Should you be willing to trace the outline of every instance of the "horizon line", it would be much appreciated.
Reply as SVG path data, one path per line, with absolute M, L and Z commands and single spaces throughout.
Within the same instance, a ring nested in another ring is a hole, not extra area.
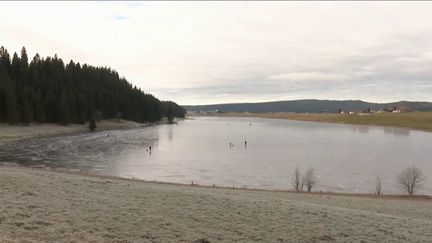
M 387 102 L 375 102 L 358 99 L 320 99 L 307 98 L 303 99 L 299 99 L 275 100 L 269 101 L 249 102 L 241 102 L 221 103 L 200 104 L 190 105 L 179 105 L 183 107 L 188 106 L 204 106 L 221 105 L 242 104 L 249 104 L 270 103 L 283 102 L 290 101 L 303 101 L 307 100 L 324 101 L 359 101 L 369 103 L 382 104 L 386 104 L 404 102 L 418 102 L 422 103 L 423 102 L 428 103 L 432 103 L 432 101 L 409 100 L 402 100 Z

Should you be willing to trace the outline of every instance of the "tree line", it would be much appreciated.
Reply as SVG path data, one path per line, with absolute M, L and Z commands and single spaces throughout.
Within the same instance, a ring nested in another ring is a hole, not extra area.
M 116 71 L 106 67 L 97 67 L 86 64 L 75 63 L 72 59 L 67 65 L 58 56 L 41 58 L 37 53 L 30 63 L 24 46 L 19 56 L 16 52 L 11 56 L 5 48 L 1 46 L 0 51 L 0 122 L 14 124 L 19 123 L 28 124 L 32 122 L 43 123 L 59 123 L 65 125 L 71 123 L 83 124 L 92 117 L 97 115 L 102 119 L 115 118 L 121 118 L 137 122 L 154 122 L 160 120 L 163 116 L 172 117 L 184 117 L 186 110 L 172 101 L 160 101 L 152 95 L 145 93 L 140 89 L 128 82 L 124 77 L 120 77 Z

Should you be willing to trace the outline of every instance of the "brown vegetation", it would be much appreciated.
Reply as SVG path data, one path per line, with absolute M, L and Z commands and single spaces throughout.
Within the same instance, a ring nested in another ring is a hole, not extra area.
M 343 242 L 399 242 L 403 241 L 428 242 L 432 237 L 432 205 L 429 200 L 412 200 L 417 197 L 394 198 L 386 196 L 379 197 L 352 195 L 335 195 L 315 193 L 298 193 L 218 188 L 145 182 L 96 176 L 86 176 L 8 167 L 0 167 L 0 242 L 178 242 L 320 242 L 329 240 Z

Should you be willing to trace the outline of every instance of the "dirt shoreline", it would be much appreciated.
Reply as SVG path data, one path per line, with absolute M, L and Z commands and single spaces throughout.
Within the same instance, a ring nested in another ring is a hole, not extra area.
M 64 126 L 56 124 L 30 124 L 29 126 L 19 125 L 14 125 L 0 124 L 0 142 L 6 142 L 24 139 L 37 138 L 54 136 L 70 134 L 83 133 L 89 131 L 88 127 L 88 123 L 84 124 L 72 124 Z M 142 124 L 130 121 L 122 120 L 112 119 L 110 120 L 104 120 L 97 122 L 97 126 L 96 131 L 104 131 L 126 129 L 145 127 L 150 124 Z
M 390 197 L 369 197 L 347 196 L 240 189 L 214 188 L 166 183 L 158 183 L 91 175 L 92 176 L 19 167 L 1 166 L 0 174 L 0 241 L 11 242 L 57 242 L 61 241 L 82 242 L 207 242 L 276 242 L 323 242 L 327 241 L 342 242 L 404 242 L 408 241 L 427 242 L 432 238 L 432 204 L 429 200 L 396 200 Z
M 360 193 L 338 192 L 320 192 L 316 191 L 308 192 L 296 192 L 292 190 L 267 189 L 236 187 L 230 187 L 203 185 L 194 183 L 194 185 L 182 183 L 158 181 L 153 181 L 142 179 L 130 178 L 108 175 L 93 173 L 71 169 L 61 168 L 55 168 L 36 166 L 21 166 L 17 164 L 0 164 L 0 169 L 17 169 L 31 171 L 39 171 L 64 175 L 76 175 L 107 179 L 120 180 L 144 183 L 168 185 L 179 186 L 194 187 L 214 189 L 249 191 L 281 193 L 306 194 L 310 195 L 325 196 L 357 197 L 361 198 L 380 199 L 403 200 L 426 201 L 432 202 L 432 196 L 426 195 L 417 195 L 411 196 L 399 194 L 386 194 L 378 195 L 371 193 Z

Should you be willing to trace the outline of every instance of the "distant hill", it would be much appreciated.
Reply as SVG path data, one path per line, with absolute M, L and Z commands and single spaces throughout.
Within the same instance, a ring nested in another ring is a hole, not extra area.
M 382 110 L 386 108 L 399 107 L 405 107 L 413 111 L 432 111 L 432 102 L 420 102 L 402 101 L 390 103 L 372 103 L 359 100 L 324 100 L 307 99 L 303 100 L 276 101 L 272 102 L 248 103 L 215 104 L 211 105 L 182 106 L 188 111 L 197 112 L 213 112 L 217 110 L 223 112 L 253 112 L 257 113 L 270 112 L 283 112 L 306 113 L 304 112 L 313 113 L 325 113 L 327 112 L 334 113 L 340 110 L 345 111 L 354 111 L 370 109 L 377 110 Z

